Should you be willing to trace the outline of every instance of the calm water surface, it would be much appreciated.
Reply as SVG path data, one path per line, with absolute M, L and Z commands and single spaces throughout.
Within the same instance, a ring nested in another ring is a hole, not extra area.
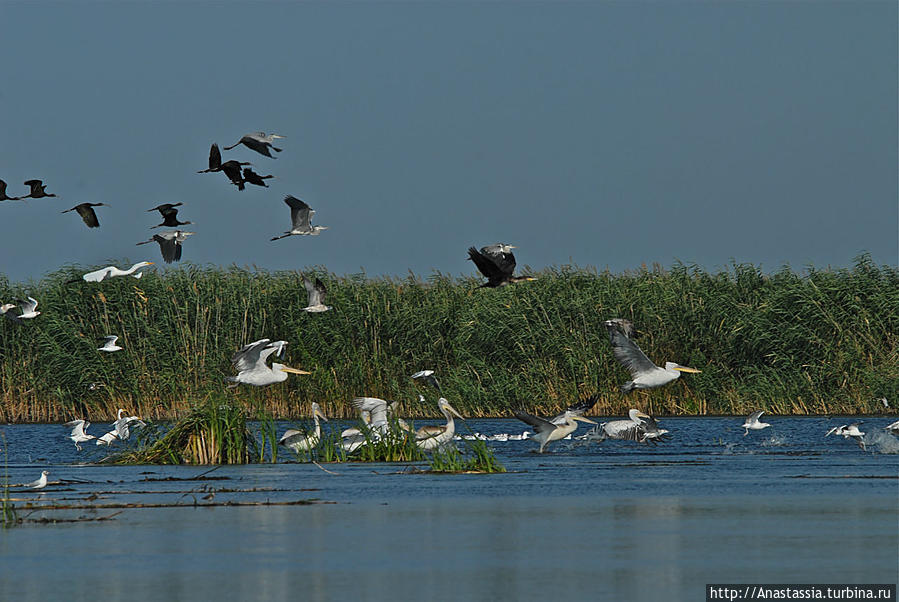
M 553 442 L 542 456 L 530 440 L 489 443 L 510 473 L 497 475 L 404 475 L 405 465 L 329 464 L 326 472 L 311 464 L 286 463 L 219 468 L 207 475 L 222 480 L 158 480 L 170 477 L 193 479 L 208 467 L 116 467 L 87 464 L 103 457 L 94 446 L 78 453 L 59 425 L 0 426 L 7 443 L 10 482 L 33 481 L 44 468 L 64 484 L 48 486 L 44 493 L 16 492 L 12 496 L 48 504 L 183 503 L 190 507 L 125 509 L 111 521 L 28 525 L 0 532 L 0 600 L 97 599 L 163 600 L 262 599 L 461 600 L 704 599 L 704 583 L 896 582 L 899 571 L 899 440 L 879 430 L 894 419 L 868 418 L 862 426 L 870 442 L 867 453 L 845 439 L 822 436 L 843 419 L 771 418 L 774 427 L 742 437 L 741 418 L 664 419 L 673 440 L 655 447 L 619 442 L 584 445 L 576 441 Z M 504 420 L 471 420 L 470 429 L 487 434 L 523 432 L 521 422 Z M 299 506 L 195 507 L 193 503 L 318 500 L 326 503 Z M 121 510 L 101 508 L 35 512 L 59 518 L 107 516 Z M 93 425 L 90 432 L 101 433 L 106 425 Z

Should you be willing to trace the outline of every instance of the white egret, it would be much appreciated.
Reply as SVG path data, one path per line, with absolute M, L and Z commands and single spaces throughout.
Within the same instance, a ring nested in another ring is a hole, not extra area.
M 309 451 L 318 445 L 321 438 L 321 429 L 319 419 L 328 420 L 320 408 L 319 404 L 313 402 L 311 405 L 314 424 L 314 429 L 311 433 L 302 429 L 290 429 L 286 431 L 279 440 L 279 445 L 289 448 L 298 453 L 301 451 Z
M 749 430 L 760 430 L 771 426 L 771 424 L 762 422 L 759 420 L 764 411 L 755 411 L 746 418 L 742 428 L 746 429 L 744 433 L 744 437 L 748 434 Z
M 80 278 L 88 282 L 100 282 L 108 278 L 131 275 L 133 277 L 138 279 L 142 277 L 143 272 L 136 272 L 141 268 L 154 264 L 154 262 L 147 261 L 144 261 L 133 264 L 129 269 L 125 270 L 120 269 L 114 266 L 110 266 L 91 272 L 85 274 Z M 77 282 L 78 279 L 76 279 L 69 282 Z
M 79 444 L 96 438 L 94 435 L 87 434 L 86 431 L 90 424 L 89 422 L 80 419 L 68 422 L 63 425 L 72 428 L 69 438 L 74 442 L 77 450 L 82 451 L 81 445 Z
M 246 345 L 232 355 L 232 364 L 238 371 L 238 375 L 234 377 L 227 377 L 226 381 L 236 383 L 230 387 L 234 387 L 241 383 L 257 386 L 262 386 L 285 381 L 289 373 L 298 374 L 312 374 L 309 372 L 297 369 L 278 363 L 272 363 L 270 368 L 266 363 L 268 357 L 275 353 L 282 354 L 288 342 L 284 341 L 272 342 L 266 338 Z
M 666 362 L 664 368 L 655 365 L 630 338 L 625 335 L 620 324 L 613 320 L 603 322 L 609 333 L 613 352 L 617 360 L 631 373 L 632 379 L 620 385 L 621 391 L 626 393 L 636 389 L 656 388 L 674 381 L 679 378 L 682 372 L 689 373 L 700 373 L 698 369 L 683 366 L 673 362 Z
M 116 342 L 119 337 L 115 335 L 108 335 L 104 337 L 104 343 L 101 347 L 97 349 L 98 351 L 109 352 L 114 352 L 119 351 L 123 349 L 123 347 L 117 345 Z
M 447 420 L 446 425 L 442 426 L 437 425 L 420 427 L 415 433 L 415 442 L 419 449 L 426 451 L 430 451 L 438 448 L 453 440 L 455 429 L 453 415 L 465 420 L 450 404 L 446 399 L 442 397 L 438 399 L 438 408 L 443 413 Z

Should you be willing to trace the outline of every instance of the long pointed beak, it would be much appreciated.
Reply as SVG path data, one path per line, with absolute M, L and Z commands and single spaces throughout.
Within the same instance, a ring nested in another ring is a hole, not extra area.
M 272 137 L 276 139 L 281 139 L 285 138 L 284 136 L 276 134 L 272 134 Z
M 447 403 L 446 406 L 447 410 L 449 411 L 457 417 L 463 420 L 465 420 L 465 418 L 454 409 L 451 405 Z
M 156 263 L 154 262 L 147 262 L 148 265 L 153 265 Z
M 572 418 L 577 421 L 579 421 L 596 425 L 597 423 L 594 421 L 583 417 L 577 416 L 573 416 Z
M 686 373 L 701 373 L 701 370 L 700 370 L 693 368 L 682 366 L 678 366 L 673 369 Z
M 282 371 L 295 374 L 308 375 L 312 373 L 307 371 L 306 371 L 286 366 L 282 366 L 281 369 Z
M 316 415 L 320 418 L 327 422 L 328 420 L 328 419 L 324 414 L 324 413 L 320 411 L 316 411 Z

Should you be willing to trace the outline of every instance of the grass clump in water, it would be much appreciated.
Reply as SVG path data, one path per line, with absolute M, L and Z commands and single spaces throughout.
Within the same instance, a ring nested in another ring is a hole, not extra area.
M 448 446 L 433 453 L 430 462 L 430 471 L 437 473 L 501 473 L 506 472 L 505 468 L 496 458 L 492 449 L 488 447 L 484 441 L 478 440 L 464 441 L 471 455 L 465 455 L 454 446 Z

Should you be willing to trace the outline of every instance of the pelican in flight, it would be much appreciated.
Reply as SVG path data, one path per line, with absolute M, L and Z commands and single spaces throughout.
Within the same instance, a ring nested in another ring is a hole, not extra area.
M 78 419 L 68 422 L 63 425 L 72 429 L 69 437 L 74 443 L 77 450 L 82 451 L 81 445 L 79 444 L 96 438 L 94 435 L 87 434 L 86 431 L 90 424 L 88 421 Z
M 123 349 L 123 347 L 117 345 L 116 342 L 119 337 L 115 335 L 108 335 L 104 337 L 104 343 L 101 347 L 96 350 L 100 351 L 109 352 L 114 352 L 119 351 Z
M 279 440 L 279 445 L 286 447 L 297 453 L 301 451 L 310 451 L 317 446 L 321 438 L 321 428 L 319 419 L 328 420 L 320 408 L 318 403 L 313 402 L 311 405 L 312 409 L 312 416 L 314 423 L 314 429 L 311 433 L 302 429 L 288 429 Z
M 628 419 L 616 420 L 600 424 L 581 438 L 585 440 L 601 442 L 607 439 L 636 441 L 642 443 L 652 439 L 660 439 L 668 430 L 658 428 L 656 421 L 650 416 L 636 409 L 630 409 L 628 413 Z
M 135 245 L 141 245 L 156 242 L 159 244 L 163 260 L 167 263 L 180 260 L 182 252 L 182 243 L 190 236 L 196 233 L 179 230 L 173 230 L 156 234 L 149 240 L 137 243 Z
M 653 363 L 631 339 L 626 336 L 617 322 L 613 320 L 608 320 L 603 323 L 608 330 L 613 351 L 616 359 L 631 373 L 632 379 L 620 385 L 621 392 L 627 393 L 635 389 L 643 389 L 659 387 L 677 380 L 682 372 L 691 373 L 700 373 L 698 369 L 683 366 L 673 362 L 666 362 L 665 367 L 661 368 Z
M 328 311 L 332 307 L 324 305 L 325 296 L 328 291 L 320 279 L 316 278 L 314 283 L 304 276 L 303 280 L 305 289 L 307 290 L 308 306 L 301 310 L 311 313 L 318 313 Z
M 763 410 L 754 412 L 747 417 L 742 427 L 745 429 L 744 436 L 748 435 L 749 430 L 759 430 L 772 426 L 768 423 L 761 422 L 760 417 L 764 412 Z
M 275 178 L 271 174 L 264 176 L 259 175 L 250 168 L 243 168 L 243 180 L 248 183 L 258 186 L 264 187 L 268 187 L 264 180 Z
M 278 363 L 272 363 L 270 368 L 266 362 L 269 356 L 275 353 L 282 355 L 287 343 L 286 341 L 277 341 L 273 343 L 266 338 L 245 345 L 232 356 L 232 364 L 238 371 L 238 375 L 234 377 L 227 377 L 226 380 L 236 384 L 230 385 L 231 389 L 241 383 L 257 386 L 262 386 L 285 381 L 289 373 L 298 374 L 312 374 L 309 372 L 297 369 Z
M 468 259 L 474 262 L 477 268 L 488 280 L 479 287 L 495 288 L 513 283 L 537 280 L 533 277 L 516 277 L 512 275 L 516 265 L 515 257 L 510 250 L 516 247 L 502 243 L 482 247 L 480 252 L 474 247 L 470 247 L 468 251 Z
M 46 470 L 43 470 L 40 477 L 36 480 L 26 484 L 22 487 L 29 488 L 35 490 L 41 489 L 46 487 L 48 481 L 47 478 L 49 476 L 50 472 Z
M 162 204 L 152 209 L 147 210 L 148 212 L 157 211 L 160 213 L 163 218 L 163 223 L 151 227 L 150 229 L 162 227 L 176 227 L 183 225 L 191 224 L 194 222 L 188 221 L 180 221 L 177 219 L 178 211 L 180 211 L 176 208 L 184 203 L 179 202 L 172 204 L 168 203 Z
M 865 434 L 859 430 L 860 421 L 849 425 L 843 425 L 830 429 L 825 435 L 825 437 L 832 434 L 837 435 L 841 435 L 847 439 L 852 437 L 865 452 L 866 448 L 863 438 Z
M 426 451 L 434 450 L 452 441 L 455 431 L 453 415 L 465 420 L 450 404 L 444 397 L 438 398 L 438 408 L 444 415 L 447 421 L 445 426 L 434 425 L 424 426 L 418 429 L 415 433 L 415 442 L 419 449 Z
M 24 182 L 25 185 L 30 187 L 30 193 L 22 197 L 19 197 L 20 199 L 33 198 L 56 197 L 56 194 L 48 194 L 45 190 L 46 187 L 41 180 L 33 179 Z
M 150 265 L 154 265 L 154 262 L 146 261 L 136 263 L 126 270 L 120 269 L 114 266 L 108 266 L 104 268 L 84 274 L 80 279 L 89 282 L 101 282 L 108 278 L 131 275 L 133 277 L 138 279 L 142 277 L 143 272 L 137 272 L 137 270 Z M 79 281 L 77 278 L 66 283 L 68 284 Z
M 272 241 L 284 238 L 293 235 L 310 235 L 314 236 L 319 235 L 322 230 L 328 229 L 328 227 L 318 226 L 311 226 L 311 219 L 315 212 L 307 203 L 288 194 L 283 200 L 291 208 L 291 216 L 292 226 L 291 230 L 286 232 L 282 235 L 271 238 Z
M 21 200 L 21 197 L 11 197 L 7 196 L 7 183 L 0 178 L 0 201 L 11 200 Z
M 79 204 L 72 208 L 61 212 L 64 213 L 75 211 L 79 214 L 86 225 L 90 228 L 97 228 L 100 226 L 98 218 L 93 208 L 93 207 L 104 206 L 109 206 L 102 203 L 95 203 L 85 202 Z
M 434 370 L 422 370 L 411 375 L 411 379 L 422 379 L 423 382 L 432 386 L 442 394 L 442 391 L 438 379 L 433 375 L 435 374 Z M 424 401 L 424 397 L 420 395 L 420 401 Z
M 244 135 L 239 141 L 232 145 L 224 147 L 224 150 L 230 150 L 241 144 L 261 154 L 271 158 L 277 158 L 270 155 L 269 148 L 280 153 L 282 149 L 273 146 L 274 140 L 285 138 L 277 134 L 271 134 L 267 135 L 263 132 L 255 132 Z
M 9 303 L 0 306 L 0 313 L 4 314 L 6 317 L 14 322 L 19 323 L 24 319 L 33 319 L 42 312 L 36 310 L 39 301 L 28 295 L 27 300 L 16 300 L 15 304 Z M 21 313 L 17 315 L 10 311 L 18 306 L 21 310 Z
M 532 427 L 537 433 L 531 438 L 539 443 L 538 453 L 543 453 L 544 449 L 549 442 L 565 438 L 576 430 L 578 421 L 596 425 L 594 421 L 581 416 L 596 403 L 598 396 L 593 396 L 585 400 L 572 405 L 564 412 L 551 419 L 544 419 L 522 411 L 515 411 L 514 416 Z

